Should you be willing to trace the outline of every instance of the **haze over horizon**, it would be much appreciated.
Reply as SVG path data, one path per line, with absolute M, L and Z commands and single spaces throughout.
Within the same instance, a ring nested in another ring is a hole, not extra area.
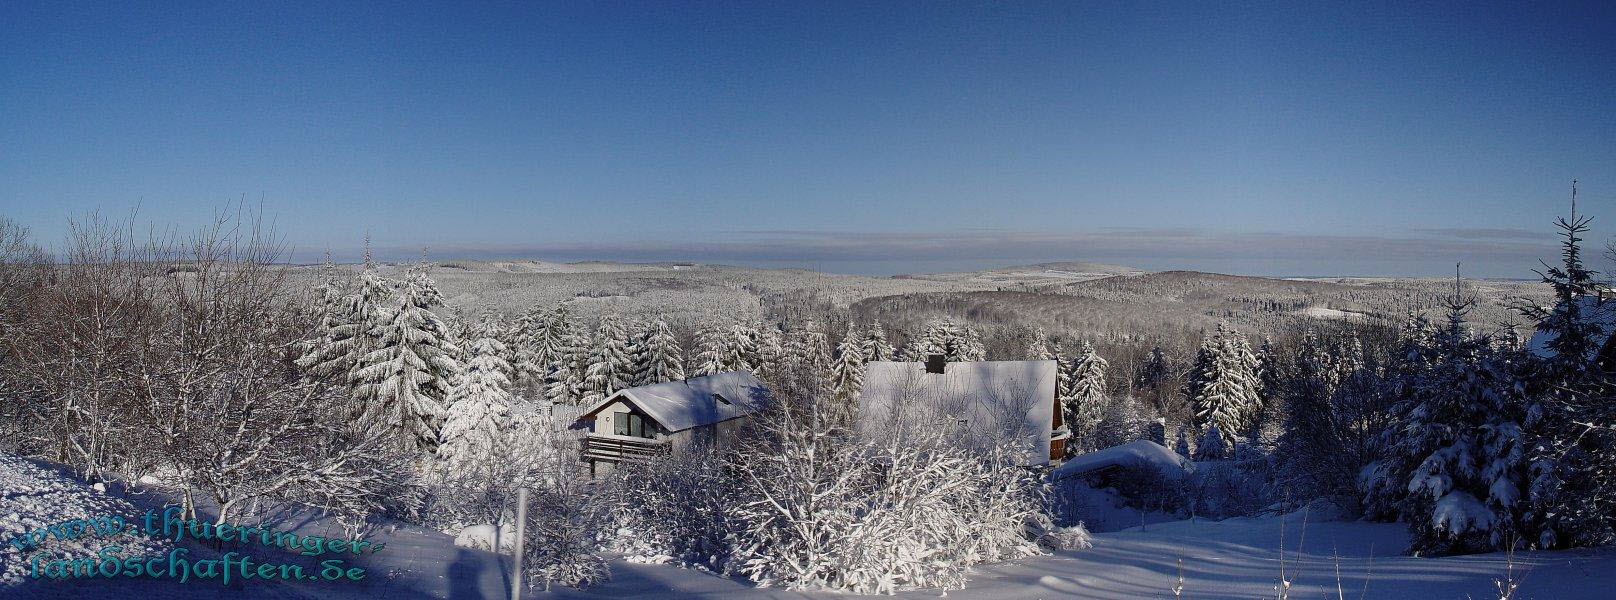
M 495 259 L 689 261 L 883 275 L 963 270 L 1065 260 L 1253 275 L 1444 276 L 1462 261 L 1467 276 L 1523 278 L 1557 251 L 1551 221 L 1567 209 L 1570 180 L 1581 179 L 1580 211 L 1595 217 L 1589 245 L 1596 249 L 1616 232 L 1616 116 L 1608 105 L 1616 84 L 1616 9 L 1609 2 L 1544 6 L 1407 4 L 1337 7 L 1021 3 L 765 4 L 716 2 L 688 5 L 626 3 L 239 7 L 199 3 L 107 6 L 13 3 L 0 6 L 0 212 L 28 227 L 48 246 L 64 238 L 69 220 L 91 212 L 184 230 L 240 204 L 263 211 L 304 263 L 330 249 L 339 261 L 356 260 L 367 232 L 382 259 Z

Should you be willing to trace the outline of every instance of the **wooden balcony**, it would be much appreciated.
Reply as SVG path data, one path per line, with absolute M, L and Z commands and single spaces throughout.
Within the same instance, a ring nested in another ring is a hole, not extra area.
M 668 441 L 612 435 L 590 434 L 584 438 L 583 457 L 587 460 L 605 460 L 617 462 L 650 458 L 670 454 Z

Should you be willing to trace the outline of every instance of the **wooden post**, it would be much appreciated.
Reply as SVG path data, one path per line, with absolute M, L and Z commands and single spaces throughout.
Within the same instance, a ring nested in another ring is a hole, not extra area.
M 517 495 L 516 526 L 516 537 L 513 550 L 513 572 L 511 580 L 511 600 L 517 600 L 521 597 L 522 569 L 525 535 L 525 530 L 528 500 L 528 491 L 525 487 L 518 489 Z

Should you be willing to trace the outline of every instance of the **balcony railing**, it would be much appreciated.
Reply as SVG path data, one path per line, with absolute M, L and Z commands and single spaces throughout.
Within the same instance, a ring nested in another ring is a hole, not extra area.
M 614 461 L 637 460 L 670 454 L 670 449 L 667 441 L 617 436 L 609 436 L 597 434 L 589 434 L 584 439 L 583 454 L 586 459 L 597 459 Z

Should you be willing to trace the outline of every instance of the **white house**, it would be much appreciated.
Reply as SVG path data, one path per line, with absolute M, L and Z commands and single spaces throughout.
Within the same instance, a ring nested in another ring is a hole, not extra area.
M 877 434 L 899 420 L 924 426 L 964 425 L 963 443 L 980 446 L 1010 439 L 1025 449 L 1024 466 L 1046 465 L 1063 457 L 1065 440 L 1071 436 L 1058 407 L 1056 380 L 1058 371 L 1056 360 L 947 362 L 935 354 L 925 362 L 869 362 L 859 399 L 860 427 Z
M 585 436 L 583 454 L 592 475 L 603 475 L 623 461 L 666 454 L 692 444 L 703 443 L 721 447 L 729 443 L 743 418 L 763 408 L 768 402 L 767 391 L 756 377 L 745 371 L 736 371 L 625 389 L 585 409 L 578 419 L 590 432 Z

